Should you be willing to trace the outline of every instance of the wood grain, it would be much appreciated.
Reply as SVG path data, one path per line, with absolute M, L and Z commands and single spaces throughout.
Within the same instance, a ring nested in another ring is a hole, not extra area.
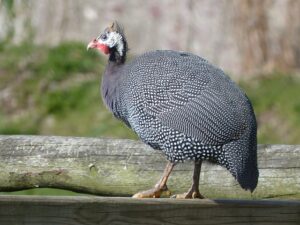
M 150 225 L 199 225 L 197 224 L 210 225 L 214 224 L 223 225 L 230 225 L 237 224 L 248 225 L 252 224 L 259 225 L 277 224 L 284 225 L 298 225 L 300 222 L 300 201 L 286 201 L 262 200 L 258 201 L 248 200 L 188 200 L 166 199 L 144 199 L 142 200 L 129 198 L 111 197 L 58 197 L 0 196 L 0 225 L 41 225 L 65 224 L 80 225 L 92 225 L 96 224 L 107 225 L 140 225 L 145 224 Z
M 166 161 L 163 155 L 140 142 L 129 140 L 123 140 L 96 138 L 87 138 L 44 136 L 0 136 L 0 191 L 11 191 L 39 187 L 53 187 L 106 196 L 130 196 L 138 191 L 152 187 L 162 174 Z M 250 199 L 273 198 L 283 198 L 300 199 L 300 146 L 280 145 L 259 145 L 258 152 L 258 162 L 260 174 L 258 186 L 253 194 L 243 191 L 226 169 L 216 165 L 204 163 L 200 179 L 200 188 L 203 194 L 209 198 L 246 198 Z M 187 191 L 191 183 L 193 166 L 190 161 L 176 166 L 168 182 L 168 186 L 174 194 Z

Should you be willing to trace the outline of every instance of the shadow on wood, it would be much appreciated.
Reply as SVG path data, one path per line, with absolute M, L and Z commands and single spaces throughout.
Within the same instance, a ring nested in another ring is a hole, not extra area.
M 0 196 L 0 224 L 7 224 L 12 225 L 21 224 L 26 225 L 41 224 L 45 225 L 62 224 L 67 224 L 78 225 L 87 224 L 92 225 L 96 224 L 111 225 L 139 225 L 143 224 L 160 225 L 175 225 L 222 224 L 230 225 L 233 224 L 241 224 L 245 225 L 256 224 L 267 224 L 298 225 L 300 222 L 300 201 L 281 201 L 267 200 L 263 201 L 243 200 L 189 200 L 167 199 L 146 199 L 141 200 L 129 198 L 111 197 L 45 197 L 13 196 Z

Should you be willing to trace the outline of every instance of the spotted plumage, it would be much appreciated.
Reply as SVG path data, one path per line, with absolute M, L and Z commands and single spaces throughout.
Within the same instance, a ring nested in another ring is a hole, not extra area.
M 171 162 L 182 162 L 186 160 L 208 160 L 223 166 L 229 170 L 243 188 L 253 191 L 257 185 L 258 175 L 256 153 L 257 149 L 255 116 L 250 101 L 240 88 L 221 70 L 202 58 L 191 53 L 166 50 L 148 52 L 125 64 L 126 54 L 122 55 L 118 53 L 118 49 L 123 49 L 127 44 L 124 34 L 118 26 L 115 32 L 122 36 L 119 43 L 122 47 L 118 46 L 110 47 L 110 58 L 102 80 L 102 96 L 108 107 L 116 117 L 123 121 L 137 133 L 141 140 L 156 150 L 161 150 Z

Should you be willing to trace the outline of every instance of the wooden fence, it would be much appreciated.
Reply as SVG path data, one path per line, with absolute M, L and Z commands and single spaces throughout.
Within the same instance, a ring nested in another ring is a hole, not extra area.
M 222 200 L 197 200 L 151 199 L 141 200 L 123 196 L 129 196 L 140 190 L 152 187 L 159 178 L 166 163 L 164 156 L 160 152 L 152 150 L 140 142 L 128 140 L 89 138 L 32 136 L 0 136 L 0 191 L 10 191 L 41 187 L 53 187 L 110 197 L 83 196 L 73 197 L 56 197 L 0 195 L 0 225 L 5 224 L 111 224 L 250 224 L 300 224 L 300 146 L 278 145 L 259 145 L 258 152 L 258 162 L 260 173 L 258 186 L 253 194 L 242 190 L 229 173 L 222 167 L 206 163 L 201 172 L 200 189 L 205 196 L 210 199 L 224 199 Z M 181 193 L 186 191 L 191 184 L 192 172 L 192 164 L 187 162 L 176 166 L 174 171 L 171 175 L 168 186 L 173 193 Z

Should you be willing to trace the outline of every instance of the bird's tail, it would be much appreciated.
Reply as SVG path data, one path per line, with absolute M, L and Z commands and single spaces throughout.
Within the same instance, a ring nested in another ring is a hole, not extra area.
M 253 192 L 256 187 L 258 182 L 258 178 L 259 174 L 257 166 L 257 151 L 256 132 L 251 133 L 247 135 L 247 131 L 241 139 L 228 143 L 223 146 L 222 157 L 221 155 L 222 160 L 221 164 L 222 164 L 228 169 L 238 182 L 243 189 Z

